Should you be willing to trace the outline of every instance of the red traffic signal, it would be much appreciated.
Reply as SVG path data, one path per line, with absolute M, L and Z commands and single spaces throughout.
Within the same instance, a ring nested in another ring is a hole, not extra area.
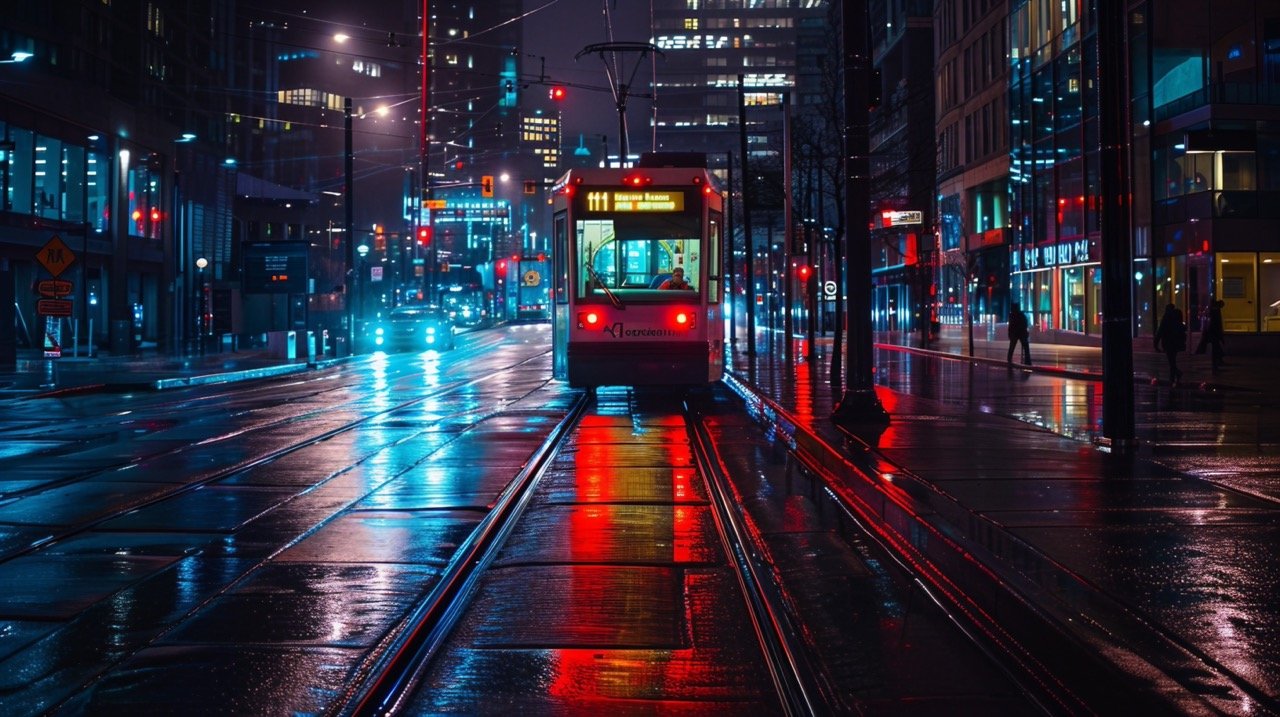
M 561 101 L 565 99 L 567 95 L 566 87 L 561 86 L 552 86 L 549 91 L 549 96 L 552 101 Z
M 418 229 L 418 245 L 425 246 L 429 244 L 432 236 L 432 227 L 425 226 Z
M 810 276 L 811 271 L 809 266 L 806 264 L 797 265 L 796 271 L 798 278 L 803 281 L 807 280 Z

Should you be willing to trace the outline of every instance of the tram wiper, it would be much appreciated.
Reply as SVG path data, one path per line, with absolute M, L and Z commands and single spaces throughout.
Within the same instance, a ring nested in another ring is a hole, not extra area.
M 625 305 L 620 298 L 611 291 L 600 278 L 590 263 L 586 263 L 585 267 L 594 285 L 602 290 L 614 308 L 620 310 L 625 310 Z

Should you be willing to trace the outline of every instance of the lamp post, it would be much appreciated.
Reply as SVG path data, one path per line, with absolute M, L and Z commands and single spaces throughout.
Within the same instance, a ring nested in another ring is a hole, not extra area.
M 371 248 L 366 243 L 362 243 L 355 248 L 360 258 L 360 265 L 357 275 L 357 286 L 359 306 L 356 320 L 363 321 L 366 315 L 365 286 L 369 281 L 367 256 Z M 354 242 L 355 238 L 351 236 L 350 240 Z M 352 347 L 354 353 L 354 343 Z
M 199 311 L 196 324 L 197 332 L 198 351 L 200 355 L 204 355 L 206 348 L 206 323 L 207 295 L 204 270 L 208 265 L 208 260 L 204 257 L 198 257 L 195 262 L 198 274 L 196 289 L 199 293 L 196 303 Z

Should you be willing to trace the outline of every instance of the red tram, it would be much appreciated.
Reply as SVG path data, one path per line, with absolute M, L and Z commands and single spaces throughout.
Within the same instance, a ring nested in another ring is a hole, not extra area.
M 556 182 L 553 230 L 554 375 L 577 387 L 609 385 L 698 385 L 721 380 L 724 366 L 722 196 L 701 155 L 645 154 L 637 167 L 625 169 L 573 169 Z M 673 275 L 684 274 L 684 282 L 673 281 Z

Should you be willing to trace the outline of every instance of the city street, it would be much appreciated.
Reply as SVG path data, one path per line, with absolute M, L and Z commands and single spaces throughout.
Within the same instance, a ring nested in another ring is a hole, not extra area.
M 1123 706 L 1238 712 L 1272 708 L 1275 683 L 1276 486 L 1275 393 L 1253 373 L 1255 357 L 1238 356 L 1216 386 L 1186 383 L 1178 388 L 1136 377 L 1138 444 L 1133 455 L 1100 450 L 1100 354 L 1096 348 L 1036 345 L 1036 370 L 1005 366 L 1000 341 L 967 342 L 946 333 L 927 348 L 879 343 L 876 391 L 892 419 L 885 430 L 842 434 L 825 418 L 833 402 L 824 356 L 786 369 L 775 352 L 735 356 L 735 386 L 752 401 L 776 402 L 775 423 L 753 440 L 746 414 L 722 402 L 710 432 L 742 495 L 776 495 L 779 501 L 745 501 L 757 550 L 774 569 L 792 621 L 809 626 L 805 647 L 839 711 L 915 702 L 1001 706 L 1001 713 L 1097 707 L 1118 684 L 1132 691 Z M 64 371 L 65 384 L 6 400 L 0 522 L 3 539 L 0 665 L 11 678 L 0 691 L 6 714 L 165 704 L 173 711 L 249 711 L 248 694 L 309 712 L 354 689 L 349 681 L 388 641 L 417 599 L 435 586 L 449 555 L 564 413 L 572 393 L 549 380 L 545 324 L 465 333 L 454 352 L 368 356 L 314 366 L 223 357 L 223 371 L 165 370 L 159 358 L 123 363 Z M 653 515 L 636 524 L 620 481 L 635 466 L 629 450 L 588 485 L 576 471 L 550 482 L 537 525 L 498 566 L 541 565 L 530 550 L 589 565 L 612 553 L 580 552 L 609 534 L 571 507 L 600 500 L 619 527 L 618 557 L 655 544 Z M 546 654 L 529 670 L 578 676 L 551 693 L 509 682 L 504 704 L 602 706 L 618 699 L 688 700 L 640 688 L 681 663 L 650 657 L 627 691 L 605 690 L 580 664 Z M 437 663 L 424 711 L 484 703 L 499 680 L 482 676 L 512 661 L 474 662 L 498 644 Z M 529 610 L 527 577 L 490 584 L 478 598 L 493 620 Z M 846 498 L 869 532 L 855 539 L 818 497 L 821 485 Z M 662 648 L 662 639 L 625 630 L 602 644 L 594 632 L 560 646 Z M 722 668 L 699 677 L 730 712 L 746 695 Z M 867 653 L 866 623 L 835 606 L 881 604 L 879 647 Z M 462 634 L 511 633 L 501 644 L 551 646 L 527 630 L 497 622 Z M 262 671 L 275 649 L 291 654 L 289 672 Z M 600 391 L 601 408 L 625 409 L 628 392 Z M 1157 370 L 1163 357 L 1137 351 L 1136 371 Z M 652 581 L 633 577 L 609 588 L 653 591 Z M 799 450 L 799 461 L 776 452 L 782 438 Z M 965 664 L 966 681 L 938 680 Z M 896 599 L 866 603 L 892 584 Z M 11 391 L 36 379 L 8 375 Z M 954 632 L 951 621 L 968 624 L 977 637 Z M 804 455 L 829 455 L 816 471 Z

